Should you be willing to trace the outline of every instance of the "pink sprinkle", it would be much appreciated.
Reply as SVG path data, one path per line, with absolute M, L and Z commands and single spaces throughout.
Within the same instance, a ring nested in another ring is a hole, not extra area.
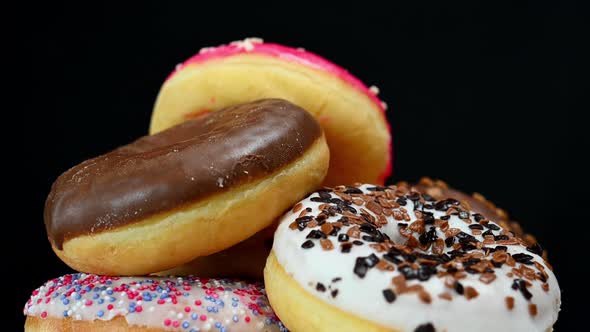
M 189 312 L 191 311 L 191 308 L 188 306 L 187 305 L 184 309 L 184 311 L 188 313 Z
M 248 324 L 249 323 L 251 319 L 248 315 L 247 317 L 246 315 L 245 320 Z
M 199 300 L 196 300 L 195 303 L 195 305 L 199 306 L 203 303 Z
M 164 321 L 164 325 L 166 326 L 170 326 L 171 324 L 171 320 L 169 319 L 165 319 Z
M 172 325 L 174 326 L 172 327 L 179 327 L 180 325 L 181 324 L 177 321 L 174 321 Z
M 160 304 L 164 304 L 165 302 L 165 300 L 161 299 L 160 300 L 159 299 L 157 303 Z
M 86 306 L 90 306 L 94 303 L 90 300 L 87 300 L 85 303 Z
M 206 321 L 207 320 L 207 316 L 205 315 L 201 315 L 200 318 L 201 321 Z
M 139 313 L 142 312 L 143 309 L 142 306 L 136 306 L 135 309 L 135 311 Z
M 108 310 L 112 310 L 114 306 L 112 304 L 108 304 L 107 308 Z
M 41 318 L 46 318 L 47 316 L 47 311 L 46 313 L 45 311 L 41 313 Z

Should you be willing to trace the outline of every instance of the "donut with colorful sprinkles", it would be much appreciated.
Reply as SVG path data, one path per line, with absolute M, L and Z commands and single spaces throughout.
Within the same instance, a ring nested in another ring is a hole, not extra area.
M 531 244 L 519 237 L 507 226 L 503 227 L 454 198 L 434 197 L 415 186 L 382 186 L 359 184 L 321 189 L 295 205 L 282 219 L 275 234 L 273 247 L 265 268 L 265 282 L 270 303 L 285 325 L 295 331 L 411 331 L 415 332 L 452 331 L 550 331 L 557 318 L 560 306 L 560 288 L 551 267 L 542 257 L 542 251 L 539 243 Z
M 270 307 L 263 286 L 259 284 L 226 279 L 202 279 L 194 277 L 113 277 L 79 273 L 66 275 L 49 281 L 33 292 L 24 309 L 24 313 L 27 317 L 25 327 L 26 332 L 97 331 L 121 331 L 144 332 L 175 331 L 197 332 L 206 331 L 226 332 L 241 331 L 260 331 L 269 332 L 287 331 Z

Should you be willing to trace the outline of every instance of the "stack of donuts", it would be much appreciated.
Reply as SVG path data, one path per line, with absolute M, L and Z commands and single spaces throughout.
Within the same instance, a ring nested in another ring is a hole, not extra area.
M 369 88 L 341 67 L 309 52 L 251 38 L 213 48 L 206 48 L 177 67 L 162 86 L 153 111 L 149 135 L 69 169 L 55 180 L 46 202 L 44 217 L 49 243 L 59 258 L 77 272 L 52 279 L 34 291 L 25 306 L 25 331 L 220 331 L 397 331 L 401 332 L 466 331 L 551 331 L 560 309 L 560 289 L 541 246 L 504 212 L 478 194 L 467 195 L 441 181 L 424 178 L 417 183 L 386 184 L 391 168 L 391 136 L 385 115 L 386 105 L 377 98 L 378 88 Z

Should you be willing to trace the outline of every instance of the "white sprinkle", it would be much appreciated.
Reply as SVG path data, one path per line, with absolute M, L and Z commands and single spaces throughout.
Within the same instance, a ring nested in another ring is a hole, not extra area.
M 150 312 L 154 312 L 155 311 L 155 307 L 153 306 L 152 306 L 148 308 L 149 313 Z
M 168 313 L 168 316 L 173 317 L 175 316 L 176 312 L 172 310 L 171 309 Z
M 375 95 L 378 95 L 380 91 L 378 87 L 374 85 L 373 85 L 369 87 L 369 91 Z
M 235 41 L 230 43 L 231 45 L 235 45 L 237 47 L 243 49 L 248 52 L 252 51 L 255 47 L 254 44 L 259 44 L 263 43 L 263 39 L 259 38 L 247 38 L 241 41 Z
M 184 315 L 182 313 L 178 313 L 176 316 L 178 320 L 179 318 L 179 320 L 183 318 Z
M 196 179 L 193 177 L 190 178 L 192 182 L 193 181 Z
M 182 63 L 178 63 L 175 67 L 175 70 L 178 70 L 182 68 Z
M 225 187 L 224 186 L 224 179 L 222 177 L 218 177 L 220 178 L 217 178 L 217 186 L 221 188 Z
M 384 110 L 387 110 L 388 109 L 388 105 L 383 101 L 381 101 L 381 105 Z
M 82 318 L 80 314 L 77 314 L 74 316 L 75 320 L 81 320 Z
M 215 47 L 204 47 L 199 50 L 199 54 L 206 53 L 211 51 L 215 49 Z
M 209 323 L 207 323 L 203 325 L 202 329 L 205 331 L 209 331 L 211 328 L 211 324 Z

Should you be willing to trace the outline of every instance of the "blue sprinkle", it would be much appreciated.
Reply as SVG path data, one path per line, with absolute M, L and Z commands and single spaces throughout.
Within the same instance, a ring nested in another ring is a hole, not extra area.
M 75 299 L 78 300 L 82 297 L 81 296 L 80 294 L 76 294 Z
M 107 280 L 106 283 L 108 285 L 112 284 L 112 281 L 111 280 Z
M 232 320 L 237 323 L 239 320 L 238 316 L 237 315 L 233 315 Z
M 53 293 L 52 297 L 55 298 L 59 296 L 59 293 Z
M 220 328 L 221 327 L 221 323 L 220 322 L 216 322 L 215 325 L 216 328 Z
M 62 294 L 61 297 L 62 300 L 66 298 L 66 295 L 64 294 Z
M 185 322 L 183 322 L 182 326 L 185 330 L 186 329 L 189 327 L 189 324 L 186 320 Z
M 199 316 L 197 313 L 192 313 L 191 317 L 193 321 L 194 320 L 197 320 Z
M 97 299 L 101 296 L 100 295 L 96 293 L 94 294 L 93 295 L 93 299 Z
M 95 292 L 99 292 L 101 290 L 100 287 L 96 287 L 92 290 Z
M 135 307 L 134 306 L 130 306 L 129 308 L 129 312 L 132 313 L 136 312 L 135 311 Z
M 136 303 L 134 302 L 130 302 L 129 305 L 131 307 L 135 307 L 136 305 Z
M 70 301 L 69 302 L 69 298 L 68 300 L 67 298 L 62 301 L 62 302 L 64 305 L 68 305 Z
M 110 297 L 109 301 L 111 302 L 115 302 L 116 300 L 116 298 L 114 297 Z
M 221 327 L 220 330 L 220 332 L 226 332 L 227 331 L 225 327 Z
M 107 290 L 107 294 L 110 295 L 114 294 L 113 293 L 113 290 Z
M 236 297 L 234 297 L 233 296 L 232 301 L 236 302 L 240 300 Z
M 188 292 L 184 292 L 183 295 L 183 296 L 188 297 L 190 294 Z
M 214 307 L 208 306 L 207 308 L 207 312 L 212 312 L 213 308 Z
M 214 313 L 217 313 L 218 312 L 218 308 L 214 307 L 213 310 Z
M 102 299 L 100 299 L 96 302 L 99 304 L 103 304 L 104 303 L 104 299 L 100 298 Z
M 88 292 L 92 290 L 93 289 L 89 286 L 86 286 L 85 289 L 86 292 Z
M 233 307 L 237 307 L 238 305 L 238 303 L 237 302 L 233 302 L 232 305 Z
M 98 318 L 99 317 L 102 317 L 104 315 L 104 311 L 103 310 L 99 310 L 97 313 Z
M 197 329 L 194 328 L 189 331 L 190 332 L 199 332 L 199 331 L 198 327 Z
M 68 313 L 67 310 L 64 310 L 63 313 L 63 317 L 68 317 Z

